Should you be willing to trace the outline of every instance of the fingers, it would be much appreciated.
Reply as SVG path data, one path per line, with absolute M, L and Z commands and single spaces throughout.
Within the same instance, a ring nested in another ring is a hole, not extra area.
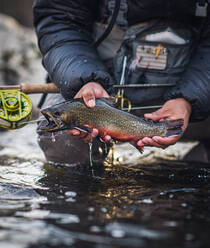
M 164 149 L 169 145 L 166 145 L 159 143 L 153 139 L 148 137 L 143 138 L 140 142 L 137 143 L 138 146 L 145 146 L 156 147 Z
M 92 108 L 95 106 L 95 96 L 94 89 L 91 87 L 89 87 L 85 85 L 86 86 L 83 86 L 79 92 L 75 95 L 75 98 L 83 98 L 84 102 L 85 103 L 87 107 Z
M 168 137 L 163 137 L 155 136 L 152 138 L 146 137 L 142 139 L 137 142 L 137 145 L 142 147 L 145 146 L 158 147 L 164 149 L 171 145 L 175 144 L 180 138 L 180 136 Z
M 154 136 L 152 139 L 158 144 L 162 146 L 168 147 L 170 145 L 174 145 L 181 137 L 181 136 L 165 137 Z
M 85 103 L 87 107 L 93 108 L 95 105 L 95 96 L 93 91 L 86 91 L 82 94 L 84 95 L 82 96 Z
M 107 135 L 105 135 L 102 139 L 105 143 L 110 141 L 111 140 L 111 136 Z
M 163 108 L 160 109 L 152 113 L 148 113 L 143 116 L 146 118 L 154 120 L 152 121 L 157 121 L 167 119 L 169 115 L 167 110 L 166 110 Z
M 76 129 L 71 129 L 73 130 L 67 130 L 68 133 L 74 136 L 76 136 L 80 135 L 80 131 Z
M 110 97 L 106 91 L 104 90 L 103 89 L 101 96 L 101 97 L 108 98 Z
M 90 82 L 86 84 L 85 84 L 79 91 L 75 96 L 74 98 L 83 98 L 84 102 L 85 103 L 87 107 L 92 108 L 95 106 L 95 98 L 106 97 L 104 98 L 109 97 L 108 93 L 106 91 L 99 83 L 94 82 Z
M 83 132 L 76 129 L 71 129 L 73 130 L 67 130 L 68 133 L 73 136 L 79 139 L 81 139 L 85 138 L 88 134 L 87 132 Z
M 93 141 L 93 139 L 97 137 L 99 133 L 97 129 L 93 129 L 92 131 L 93 132 L 89 134 L 85 137 L 83 139 L 84 142 L 88 143 Z
M 143 145 L 139 145 L 135 142 L 137 141 L 130 141 L 131 144 L 135 147 L 142 153 L 144 150 L 144 149 Z
M 161 108 L 156 111 L 152 113 L 148 113 L 143 116 L 146 118 L 148 118 L 153 120 L 154 121 L 171 120 L 179 119 L 183 119 L 184 120 L 183 131 L 186 129 L 188 124 L 192 109 L 191 105 L 185 99 L 181 98 L 175 98 L 177 99 L 173 99 L 166 102 L 165 103 Z
M 92 129 L 92 132 L 90 133 L 85 132 L 77 130 L 78 129 L 74 129 L 70 130 L 67 130 L 67 132 L 76 138 L 81 139 L 85 142 L 88 143 L 92 141 L 92 140 L 98 136 L 99 132 L 97 129 Z

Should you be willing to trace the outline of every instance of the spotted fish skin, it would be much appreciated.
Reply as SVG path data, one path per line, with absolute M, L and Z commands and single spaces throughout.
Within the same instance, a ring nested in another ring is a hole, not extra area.
M 113 138 L 120 141 L 136 141 L 144 137 L 149 137 L 158 136 L 165 137 L 177 135 L 181 135 L 182 131 L 183 120 L 168 120 L 160 122 L 154 122 L 150 120 L 140 117 L 134 115 L 127 112 L 121 110 L 113 106 L 113 100 L 103 98 L 96 99 L 96 104 L 94 108 L 88 108 L 81 99 L 76 99 L 64 102 L 45 109 L 41 111 L 44 116 L 50 116 L 55 119 L 59 122 L 63 124 L 62 127 L 56 126 L 50 130 L 45 127 L 41 127 L 42 131 L 58 131 L 62 129 L 71 129 L 78 126 L 79 127 L 86 126 L 91 129 L 94 128 L 98 128 L 100 136 L 109 135 Z

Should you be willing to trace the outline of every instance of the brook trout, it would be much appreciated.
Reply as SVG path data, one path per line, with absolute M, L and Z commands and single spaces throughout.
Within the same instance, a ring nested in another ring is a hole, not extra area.
M 75 128 L 87 130 L 86 125 L 90 130 L 93 128 L 97 128 L 101 137 L 108 135 L 119 141 L 127 141 L 133 143 L 144 137 L 149 137 L 158 136 L 165 137 L 179 135 L 182 133 L 183 120 L 168 120 L 160 122 L 156 122 L 143 118 L 139 117 L 114 107 L 113 101 L 108 98 L 100 98 L 96 100 L 96 104 L 94 108 L 88 108 L 84 103 L 82 99 L 75 99 L 63 102 L 44 109 L 40 112 L 46 117 L 46 122 L 41 125 L 39 129 L 41 131 L 55 132 L 56 131 Z

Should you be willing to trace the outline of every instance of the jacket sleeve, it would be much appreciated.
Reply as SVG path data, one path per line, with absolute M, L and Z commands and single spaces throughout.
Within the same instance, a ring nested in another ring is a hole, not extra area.
M 177 85 L 177 86 L 169 91 L 166 96 L 166 100 L 177 98 L 181 97 L 186 99 L 190 103 L 192 107 L 192 112 L 190 120 L 193 121 L 198 121 L 207 118 L 210 113 L 210 12 L 205 24 L 197 47 L 193 54 L 189 65 L 182 78 Z
M 102 63 L 93 45 L 92 32 L 92 28 L 96 13 L 96 1 L 90 0 L 35 0 L 33 8 L 34 14 L 34 23 L 37 33 L 39 46 L 43 57 L 43 64 L 49 74 L 51 80 L 56 84 L 64 98 L 68 99 L 73 97 L 85 83 L 92 81 L 98 82 L 110 93 L 113 82 L 111 77 Z

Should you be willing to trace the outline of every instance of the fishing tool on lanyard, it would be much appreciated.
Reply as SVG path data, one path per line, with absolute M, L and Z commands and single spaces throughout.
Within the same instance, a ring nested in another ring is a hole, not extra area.
M 130 100 L 124 97 L 124 88 L 122 87 L 123 88 L 119 88 L 117 94 L 115 96 L 115 100 L 117 104 L 120 99 L 120 106 L 122 110 L 125 108 L 125 104 L 127 101 L 127 111 L 130 112 L 132 106 Z M 125 56 L 123 61 L 123 65 L 121 77 L 120 82 L 120 86 L 123 86 L 125 83 L 125 74 L 127 62 L 127 56 Z
M 8 129 L 17 129 L 25 126 L 32 116 L 32 103 L 30 98 L 25 94 L 41 93 L 45 92 L 50 93 L 57 93 L 59 92 L 56 86 L 52 83 L 53 84 L 44 84 L 36 85 L 28 84 L 24 84 L 13 86 L 0 86 L 0 127 Z

